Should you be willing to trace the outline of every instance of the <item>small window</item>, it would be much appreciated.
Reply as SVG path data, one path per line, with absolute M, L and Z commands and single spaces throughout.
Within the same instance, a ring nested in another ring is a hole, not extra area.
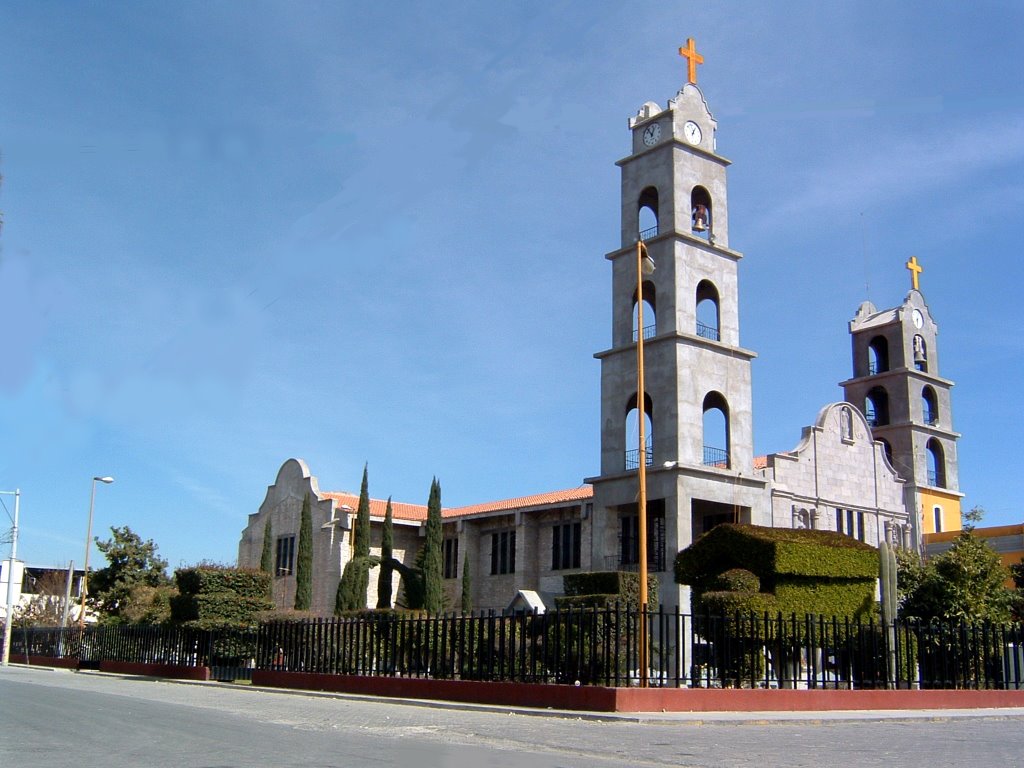
M 836 509 L 836 529 L 838 533 L 844 534 L 861 541 L 865 541 L 865 518 L 864 513 L 850 509 Z
M 275 575 L 279 577 L 289 576 L 293 575 L 294 569 L 295 535 L 277 537 L 276 545 L 275 570 Z
M 941 506 L 936 505 L 933 509 L 934 527 L 934 531 L 940 534 L 943 530 L 943 513 Z
M 568 522 L 554 525 L 552 529 L 552 570 L 559 570 L 580 567 L 581 557 L 581 522 Z
M 444 578 L 449 579 L 453 579 L 458 577 L 458 554 L 459 550 L 457 538 L 444 539 L 443 546 L 443 553 L 444 567 L 443 565 Z
M 515 561 L 516 535 L 515 531 L 504 531 L 491 534 L 491 575 L 511 574 L 515 572 Z
M 666 571 L 666 528 L 664 511 L 648 507 L 647 524 L 647 551 L 648 567 L 654 571 Z M 620 566 L 636 566 L 639 562 L 639 514 L 628 514 L 620 517 Z

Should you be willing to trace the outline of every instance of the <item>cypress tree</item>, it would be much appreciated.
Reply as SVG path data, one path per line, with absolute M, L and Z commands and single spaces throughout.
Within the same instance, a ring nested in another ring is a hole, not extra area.
M 312 562 L 313 558 L 312 545 L 312 533 L 311 502 L 308 492 L 303 499 L 297 556 L 295 609 L 305 611 L 310 609 L 312 594 Z
M 441 502 L 441 491 L 439 482 L 434 478 L 431 487 L 428 503 L 425 540 L 423 547 L 422 567 L 424 587 L 424 609 L 432 614 L 442 613 L 444 606 L 442 539 Z
M 392 593 L 392 581 L 393 567 L 391 562 L 393 557 L 393 515 L 391 497 L 388 497 L 382 535 L 380 572 L 378 579 L 378 590 L 377 609 L 386 609 L 391 607 Z
M 368 491 L 368 475 L 367 464 L 364 468 L 359 499 L 354 533 L 355 539 L 353 558 L 364 558 L 370 555 L 370 501 Z
M 366 600 L 370 563 L 370 558 L 354 558 L 346 564 L 336 592 L 335 607 L 335 613 L 340 614 L 347 611 L 362 610 L 366 608 Z
M 470 568 L 470 559 L 468 549 L 464 557 L 462 577 L 461 608 L 463 613 L 467 614 L 472 612 L 473 607 L 472 596 L 472 586 Z

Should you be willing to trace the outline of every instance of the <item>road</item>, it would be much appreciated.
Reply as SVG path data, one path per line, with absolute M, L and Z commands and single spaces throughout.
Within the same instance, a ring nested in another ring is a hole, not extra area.
M 356 766 L 458 767 L 601 768 L 608 766 L 787 766 L 911 766 L 1018 765 L 1024 752 L 1024 714 L 906 720 L 795 719 L 788 722 L 714 722 L 667 716 L 639 723 L 631 719 L 609 721 L 399 704 L 369 699 L 313 696 L 210 685 L 190 685 L 136 678 L 12 667 L 0 671 L 0 764 L 6 768 L 44 768 L 72 766 L 115 768 L 203 768 Z

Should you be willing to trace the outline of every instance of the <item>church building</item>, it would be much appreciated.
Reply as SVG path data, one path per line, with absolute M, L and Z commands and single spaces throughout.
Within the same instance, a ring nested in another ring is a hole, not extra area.
M 842 382 L 845 401 L 824 405 L 792 450 L 759 457 L 754 456 L 751 363 L 757 353 L 741 345 L 738 276 L 744 254 L 731 247 L 727 175 L 730 162 L 717 148 L 717 124 L 696 81 L 700 58 L 691 41 L 679 52 L 688 59 L 688 81 L 664 108 L 647 101 L 629 121 L 629 153 L 617 163 L 621 172 L 621 240 L 605 257 L 611 267 L 612 308 L 610 346 L 594 354 L 601 367 L 600 472 L 575 488 L 444 511 L 444 573 L 451 606 L 458 607 L 463 567 L 469 563 L 475 609 L 505 609 L 518 598 L 530 605 L 549 605 L 567 571 L 636 569 L 640 557 L 638 474 L 645 473 L 647 568 L 659 577 L 660 593 L 649 602 L 688 610 L 689 590 L 674 583 L 671 570 L 675 554 L 716 525 L 728 521 L 775 527 L 832 529 L 876 546 L 883 542 L 919 549 L 921 535 L 960 527 L 960 501 L 950 395 L 953 382 L 939 375 L 936 325 L 919 290 L 920 264 L 910 259 L 913 286 L 901 306 L 880 311 L 866 301 L 851 320 L 852 378 Z M 239 566 L 258 567 L 268 518 L 275 538 L 275 602 L 285 608 L 294 601 L 294 564 L 302 499 L 308 492 L 314 504 L 314 611 L 331 613 L 338 580 L 352 552 L 356 495 L 323 492 L 303 461 L 286 460 L 259 510 L 250 515 L 239 546 Z M 395 557 L 411 566 L 424 535 L 425 505 L 395 504 Z M 385 502 L 372 503 L 373 552 L 378 554 Z M 376 605 L 376 578 L 372 576 L 368 605 Z

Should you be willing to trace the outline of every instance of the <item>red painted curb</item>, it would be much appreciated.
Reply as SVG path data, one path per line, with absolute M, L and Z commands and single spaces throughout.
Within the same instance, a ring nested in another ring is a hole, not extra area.
M 179 679 L 206 681 L 210 680 L 210 671 L 208 667 L 191 667 L 187 666 L 155 663 L 145 663 L 110 661 L 100 661 L 99 669 L 103 672 L 172 678 Z
M 1024 690 L 811 690 L 620 688 L 404 678 L 351 676 L 262 670 L 254 670 L 252 684 L 271 687 L 508 706 L 563 709 L 580 711 L 636 713 L 645 712 L 707 712 L 879 710 L 963 709 L 1010 707 L 1024 707 Z

